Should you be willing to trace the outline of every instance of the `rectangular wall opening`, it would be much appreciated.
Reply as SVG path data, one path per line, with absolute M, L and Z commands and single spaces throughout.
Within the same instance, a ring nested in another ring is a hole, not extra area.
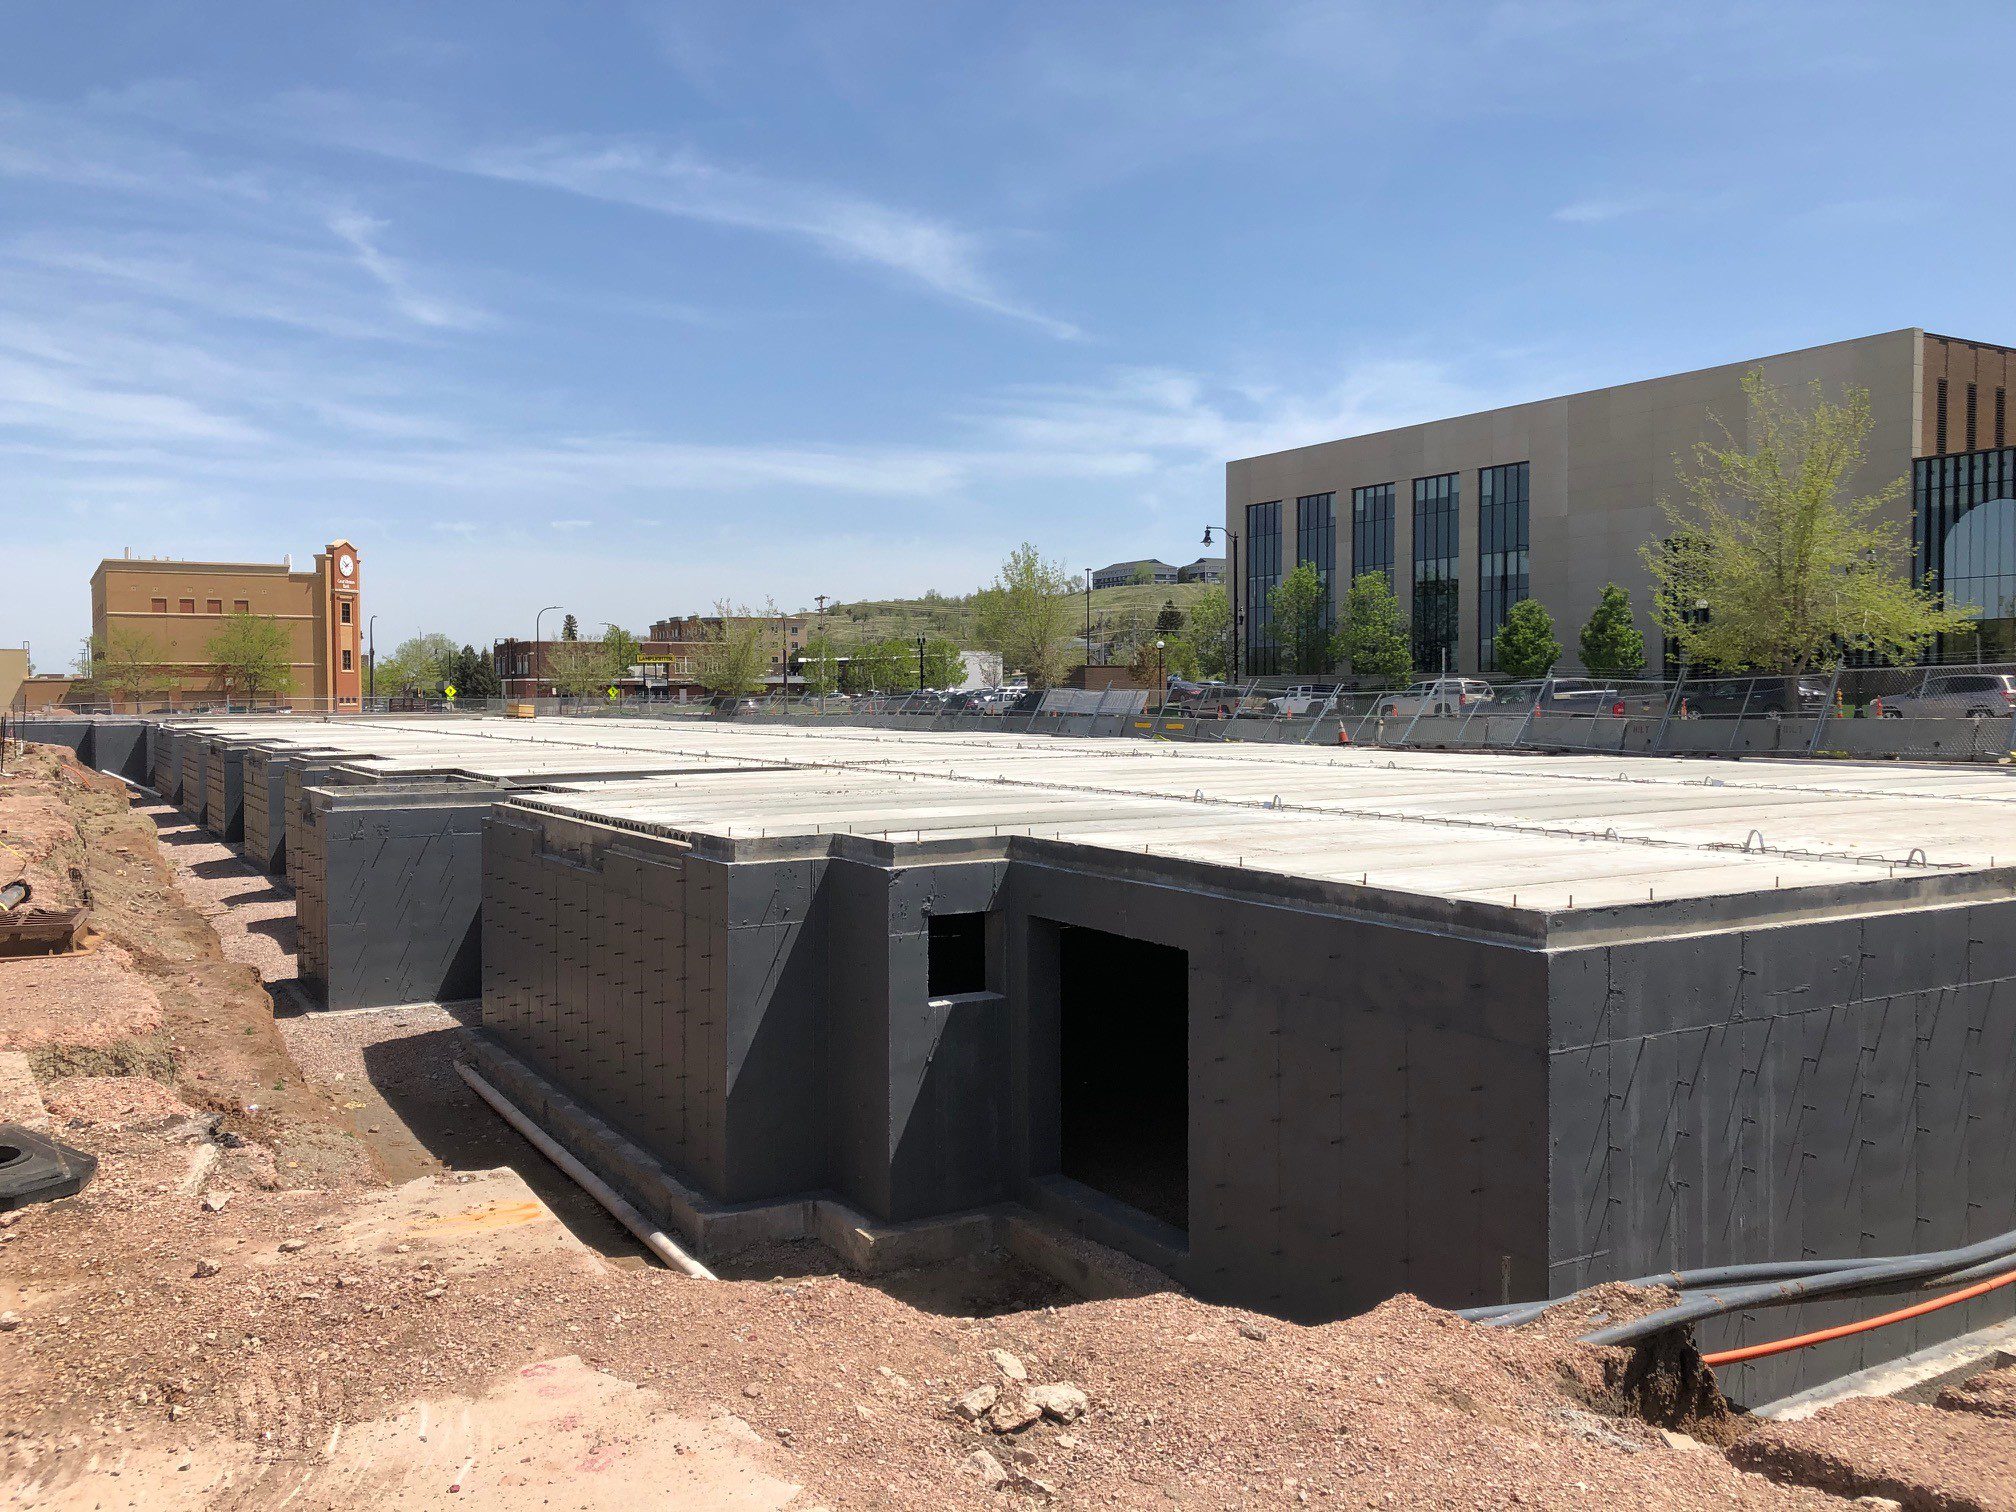
M 932 999 L 986 991 L 986 914 L 985 913 L 932 914 L 928 921 L 927 993 Z
M 1189 1091 L 1188 962 L 1183 950 L 1082 927 L 1062 926 L 1059 931 L 1060 1171 L 1064 1175 L 1175 1228 L 1187 1231 L 1189 1182 L 1188 1133 Z

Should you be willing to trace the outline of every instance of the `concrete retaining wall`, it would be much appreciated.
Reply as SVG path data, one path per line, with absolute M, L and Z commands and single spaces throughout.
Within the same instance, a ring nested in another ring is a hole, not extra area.
M 213 741 L 205 758 L 205 823 L 214 836 L 228 842 L 242 841 L 244 834 L 243 771 L 243 749 L 235 744 Z

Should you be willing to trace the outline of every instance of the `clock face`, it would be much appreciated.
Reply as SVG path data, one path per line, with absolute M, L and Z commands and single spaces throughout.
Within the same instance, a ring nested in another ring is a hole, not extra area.
M 348 552 L 339 556 L 337 565 L 342 576 L 349 577 L 354 571 L 355 564 L 354 559 Z

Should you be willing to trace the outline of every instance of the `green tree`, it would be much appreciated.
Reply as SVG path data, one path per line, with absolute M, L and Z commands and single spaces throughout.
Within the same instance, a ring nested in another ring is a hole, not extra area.
M 1198 674 L 1198 655 L 1196 649 L 1186 640 L 1179 636 L 1160 637 L 1162 644 L 1159 650 L 1154 637 L 1137 645 L 1129 662 L 1129 669 L 1133 676 L 1145 686 L 1166 692 L 1168 677 L 1195 679 Z
M 206 654 L 226 692 L 227 701 L 254 705 L 262 698 L 273 699 L 293 688 L 293 655 L 286 628 L 276 620 L 247 613 L 229 614 L 206 646 Z
M 1129 576 L 1128 582 L 1129 586 L 1151 586 L 1154 581 L 1154 573 L 1152 568 L 1144 564 L 1135 567 Z
M 378 660 L 375 679 L 380 697 L 402 693 L 435 692 L 450 680 L 461 651 L 452 640 L 440 633 L 424 633 L 402 641 L 389 655 Z
M 162 660 L 160 648 L 155 639 L 136 629 L 113 626 L 103 638 L 88 639 L 74 669 L 87 680 L 94 694 L 103 697 L 116 708 L 121 700 L 131 700 L 137 714 L 145 702 L 173 690 L 178 680 Z
M 1172 600 L 1166 600 L 1156 617 L 1154 627 L 1157 635 L 1165 638 L 1179 634 L 1184 628 L 1185 616 Z
M 771 605 L 761 619 L 752 614 L 747 606 L 736 606 L 724 601 L 717 603 L 715 620 L 707 626 L 704 642 L 695 656 L 695 679 L 703 689 L 719 697 L 741 697 L 761 690 L 766 663 L 765 626 L 777 617 Z
M 455 655 L 444 675 L 444 684 L 456 687 L 458 700 L 497 698 L 501 695 L 501 684 L 490 657 L 465 644 Z
M 906 667 L 906 647 L 899 638 L 886 637 L 878 640 L 863 642 L 855 647 L 849 663 L 849 683 L 852 690 L 863 692 L 882 692 L 899 691 L 908 686 L 914 686 L 914 664 Z
M 1290 663 L 1289 670 L 1302 675 L 1325 672 L 1331 663 L 1331 635 L 1325 625 L 1328 595 L 1323 578 L 1311 562 L 1298 563 L 1268 595 L 1274 640 Z
M 579 630 L 577 618 L 574 614 L 568 613 L 564 616 L 561 632 L 561 640 L 570 642 L 579 640 Z
M 564 640 L 546 648 L 545 679 L 562 694 L 578 698 L 600 694 L 609 684 L 608 661 L 601 643 L 581 640 L 577 638 Z
M 1579 636 L 1581 662 L 1586 671 L 1598 677 L 1636 677 L 1642 672 L 1646 661 L 1644 638 L 1635 623 L 1628 591 L 1613 582 L 1606 584 Z
M 926 640 L 923 656 L 924 686 L 931 689 L 944 690 L 957 688 L 965 679 L 965 665 L 957 643 L 941 637 L 931 637 Z M 915 646 L 912 642 L 912 681 L 915 676 Z
M 1232 660 L 1233 637 L 1231 605 L 1223 587 L 1213 586 L 1196 600 L 1189 612 L 1185 637 L 1193 651 L 1198 672 L 1204 678 L 1223 679 L 1229 672 Z
M 605 687 L 631 676 L 632 672 L 640 663 L 643 652 L 638 640 L 624 629 L 613 624 L 607 624 L 601 644 L 604 662 L 604 683 Z
M 838 649 L 832 638 L 823 632 L 816 631 L 804 644 L 797 666 L 797 675 L 805 693 L 823 697 L 836 692 L 839 688 L 841 666 Z
M 1901 476 L 1859 497 L 1846 497 L 1846 486 L 1866 461 L 1873 422 L 1868 390 L 1850 385 L 1839 404 L 1826 401 L 1821 383 L 1811 384 L 1804 408 L 1754 371 L 1743 379 L 1752 445 L 1746 450 L 1724 425 L 1722 444 L 1701 442 L 1682 478 L 1685 501 L 1661 501 L 1682 551 L 1661 542 L 1640 549 L 1657 587 L 1653 616 L 1690 664 L 1727 669 L 1760 668 L 1794 675 L 1849 648 L 1892 663 L 1920 658 L 1938 635 L 1965 631 L 1975 620 L 1973 609 L 1945 607 L 1933 592 L 1910 576 L 1910 542 L 1904 521 L 1883 516 L 1906 487 Z
M 1333 642 L 1333 655 L 1338 662 L 1348 664 L 1353 674 L 1390 687 L 1405 683 L 1414 673 L 1410 629 L 1385 572 L 1375 570 L 1353 578 L 1340 617 L 1341 623 Z
M 1005 668 L 1024 671 L 1032 688 L 1051 688 L 1063 676 L 1066 646 L 1071 635 L 1076 583 L 1061 564 L 1043 561 L 1033 544 L 1023 543 L 1004 563 L 993 584 L 975 595 L 976 626 L 981 645 L 1002 655 Z
M 1559 658 L 1563 648 L 1555 636 L 1552 618 L 1538 600 L 1526 599 L 1514 604 L 1494 636 L 1493 647 L 1497 670 L 1506 676 L 1517 679 L 1545 678 Z

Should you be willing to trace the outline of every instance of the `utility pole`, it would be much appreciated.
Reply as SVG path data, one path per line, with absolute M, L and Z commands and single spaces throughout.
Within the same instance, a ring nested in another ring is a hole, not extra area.
M 916 639 L 916 643 L 918 659 L 918 680 L 920 693 L 924 690 L 925 680 L 925 660 L 926 638 L 923 634 L 919 634 Z
M 367 706 L 375 703 L 375 620 L 377 616 L 374 612 L 367 620 L 367 635 L 369 640 L 367 686 Z
M 1084 656 L 1085 664 L 1089 667 L 1092 662 L 1092 611 L 1093 569 L 1088 567 L 1085 571 L 1085 611 Z
M 814 595 L 818 614 L 818 637 L 820 646 L 821 672 L 820 712 L 824 714 L 826 707 L 827 681 L 833 677 L 833 659 L 830 653 L 830 646 L 824 631 L 825 610 L 830 596 L 823 594 Z

